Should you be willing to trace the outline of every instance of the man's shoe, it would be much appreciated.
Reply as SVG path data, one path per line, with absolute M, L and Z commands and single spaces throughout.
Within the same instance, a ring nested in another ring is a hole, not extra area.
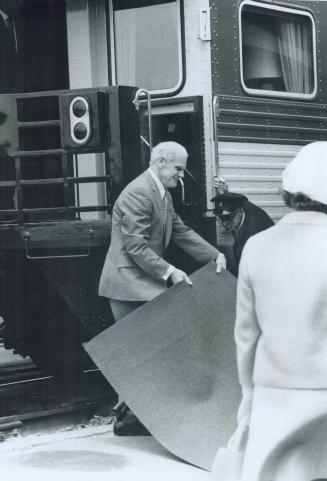
M 115 422 L 121 421 L 126 415 L 127 413 L 131 413 L 131 412 L 126 404 L 126 403 L 121 401 L 115 406 L 114 407 L 112 411 L 112 415 L 114 416 L 115 420 Z
M 151 436 L 151 434 L 146 428 L 138 419 L 133 413 L 128 413 L 120 420 L 115 422 L 113 429 L 114 435 L 119 436 Z

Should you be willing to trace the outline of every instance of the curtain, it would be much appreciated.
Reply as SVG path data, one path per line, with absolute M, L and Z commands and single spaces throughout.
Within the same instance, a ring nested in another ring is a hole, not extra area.
M 177 18 L 177 3 L 174 1 L 160 5 L 152 5 L 141 8 L 133 8 L 115 11 L 114 16 L 116 62 L 117 74 L 117 83 L 125 85 L 135 85 L 151 90 L 160 90 L 174 87 L 178 84 L 179 76 L 179 44 Z
M 136 32 L 137 12 L 133 9 L 126 10 L 122 10 L 116 11 L 114 15 L 115 31 L 115 47 L 117 83 L 121 85 L 136 85 Z
M 311 31 L 307 22 L 302 22 L 291 20 L 279 19 L 277 23 L 278 41 L 278 47 L 280 56 L 283 78 L 287 92 L 308 93 L 312 92 L 313 87 L 312 82 L 310 55 L 310 44 L 311 46 L 310 35 Z

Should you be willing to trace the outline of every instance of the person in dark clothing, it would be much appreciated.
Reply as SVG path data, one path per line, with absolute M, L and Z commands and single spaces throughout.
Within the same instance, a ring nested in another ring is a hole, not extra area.
M 8 93 L 16 91 L 16 83 L 17 39 L 13 19 L 9 17 L 6 11 L 2 10 L 0 4 L 0 53 L 0 93 Z
M 233 275 L 238 276 L 238 268 L 243 248 L 247 240 L 252 236 L 274 225 L 274 223 L 267 213 L 262 209 L 249 201 L 246 196 L 240 194 L 229 192 L 224 192 L 215 196 L 212 200 L 215 204 L 214 213 L 220 220 L 223 226 L 225 232 L 222 240 L 218 247 L 225 255 L 227 263 L 227 268 Z

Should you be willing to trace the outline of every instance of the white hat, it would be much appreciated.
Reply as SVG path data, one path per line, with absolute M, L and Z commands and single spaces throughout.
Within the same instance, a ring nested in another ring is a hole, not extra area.
M 308 144 L 300 150 L 292 161 L 287 166 L 282 175 L 283 189 L 291 193 L 296 193 L 301 192 L 313 200 L 327 205 L 327 141 L 321 141 Z

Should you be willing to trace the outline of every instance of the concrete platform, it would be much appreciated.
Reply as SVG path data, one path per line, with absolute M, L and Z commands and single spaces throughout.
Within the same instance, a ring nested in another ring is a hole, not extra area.
M 212 474 L 187 464 L 173 456 L 160 445 L 153 437 L 114 437 L 112 430 L 112 425 L 101 425 L 76 428 L 49 434 L 35 434 L 7 439 L 0 445 L 1 471 L 1 479 L 8 481 L 67 481 L 180 481 L 209 481 Z

